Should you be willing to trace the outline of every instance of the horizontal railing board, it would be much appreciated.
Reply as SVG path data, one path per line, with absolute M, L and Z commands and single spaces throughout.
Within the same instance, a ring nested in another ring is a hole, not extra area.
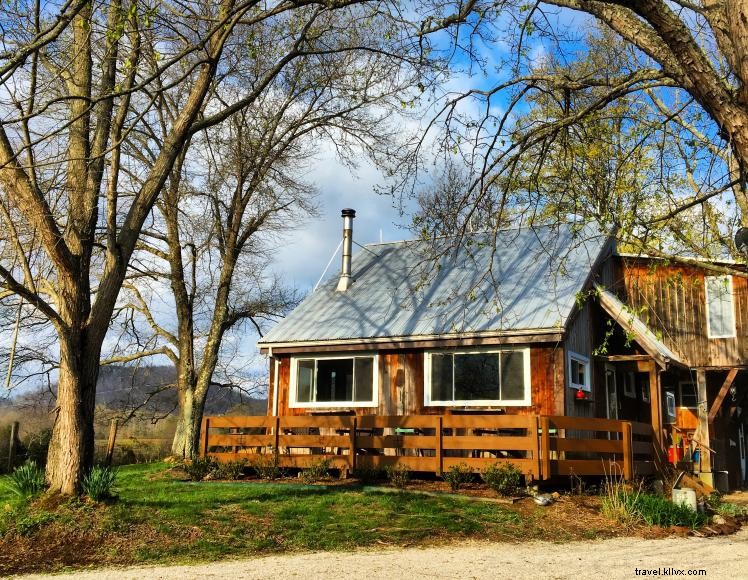
M 511 415 L 445 415 L 442 419 L 442 424 L 443 428 L 485 429 L 536 429 L 535 416 Z
M 555 472 L 559 475 L 569 475 L 573 474 L 580 475 L 605 475 L 620 476 L 623 472 L 623 461 L 616 461 L 612 463 L 609 460 L 592 459 L 588 460 L 557 460 L 552 462 L 555 466 Z
M 337 435 L 287 435 L 283 434 L 278 436 L 278 447 L 349 447 L 351 442 L 350 437 Z
M 566 416 L 553 416 L 549 418 L 552 427 L 560 429 L 570 429 L 580 431 L 606 431 L 619 433 L 623 431 L 623 421 L 613 419 L 595 418 L 586 418 Z
M 381 436 L 357 436 L 355 441 L 357 448 L 371 449 L 388 448 L 417 449 L 436 449 L 438 446 L 438 440 L 436 436 L 398 435 L 385 435 Z
M 551 438 L 551 449 L 559 451 L 589 452 L 606 453 L 623 453 L 623 441 L 619 440 L 599 439 L 578 439 L 556 438 Z
M 393 416 L 387 416 L 366 415 L 357 418 L 357 429 L 370 429 L 399 428 L 434 429 L 438 423 L 439 416 L 419 415 Z
M 351 429 L 355 418 L 351 416 L 286 416 L 280 418 L 280 428 L 321 428 L 344 429 Z
M 274 445 L 275 439 L 275 435 L 255 435 L 233 434 L 210 434 L 208 440 L 208 447 L 221 446 L 229 446 L 250 447 Z
M 275 426 L 276 418 L 264 416 L 222 416 L 218 417 L 207 417 L 209 428 L 261 428 L 259 427 L 272 428 Z
M 527 451 L 535 449 L 536 445 L 534 441 L 534 436 L 514 437 L 486 435 L 484 436 L 447 436 L 443 437 L 443 449 L 448 450 L 493 450 L 516 451 Z

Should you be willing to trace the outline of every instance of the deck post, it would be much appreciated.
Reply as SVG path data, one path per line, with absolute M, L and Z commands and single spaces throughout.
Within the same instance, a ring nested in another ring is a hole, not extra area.
M 349 461 L 350 465 L 350 472 L 353 473 L 356 468 L 356 441 L 357 421 L 357 417 L 354 416 L 352 420 L 352 425 L 350 431 L 350 457 Z
M 699 423 L 697 432 L 700 446 L 700 457 L 699 478 L 710 486 L 714 485 L 712 466 L 710 435 L 708 396 L 705 370 L 701 369 L 696 371 L 698 402 L 698 419 Z
M 632 425 L 629 421 L 623 423 L 622 428 L 623 465 L 623 473 L 625 481 L 631 481 L 633 478 L 633 468 Z
M 201 435 L 202 443 L 200 449 L 200 457 L 207 457 L 209 448 L 209 429 L 210 421 L 208 417 L 204 417 L 202 421 L 201 430 Z
M 279 456 L 279 448 L 280 426 L 280 416 L 276 416 L 274 423 L 275 423 L 274 428 L 274 437 L 273 452 L 276 458 Z
M 545 481 L 551 478 L 550 446 L 550 419 L 547 415 L 540 418 L 541 430 L 541 445 L 542 467 L 542 477 Z
M 443 420 L 441 415 L 436 416 L 435 430 L 436 444 L 435 448 L 436 462 L 436 474 L 440 476 L 443 474 Z

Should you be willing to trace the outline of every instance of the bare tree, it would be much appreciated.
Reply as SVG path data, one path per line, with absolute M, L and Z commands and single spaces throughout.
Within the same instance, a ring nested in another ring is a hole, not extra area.
M 197 133 L 218 124 L 255 102 L 294 59 L 311 54 L 331 54 L 340 48 L 327 46 L 326 27 L 317 28 L 334 12 L 348 10 L 364 23 L 392 17 L 392 22 L 403 20 L 396 7 L 383 2 L 326 1 L 268 2 L 223 0 L 219 2 L 81 2 L 69 0 L 59 3 L 23 2 L 3 3 L 0 9 L 3 47 L 0 53 L 0 105 L 3 121 L 0 127 L 0 217 L 4 226 L 0 263 L 0 299 L 18 296 L 53 325 L 59 344 L 57 409 L 46 475 L 52 489 L 67 494 L 75 493 L 93 457 L 93 419 L 96 381 L 103 341 L 142 228 L 184 152 L 185 146 Z M 172 116 L 161 116 L 161 103 L 170 98 L 181 103 Z M 133 143 L 148 150 L 148 162 L 133 153 Z M 396 33 L 390 43 L 397 50 L 409 43 Z M 222 87 L 229 87 L 226 100 L 217 98 Z M 154 135 L 149 129 L 159 122 L 164 130 Z

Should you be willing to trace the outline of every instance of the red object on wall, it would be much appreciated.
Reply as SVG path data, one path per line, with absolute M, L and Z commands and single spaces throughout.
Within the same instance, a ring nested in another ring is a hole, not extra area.
M 586 395 L 584 391 L 582 389 L 578 389 L 575 394 L 575 399 L 578 400 L 584 400 L 586 399 Z

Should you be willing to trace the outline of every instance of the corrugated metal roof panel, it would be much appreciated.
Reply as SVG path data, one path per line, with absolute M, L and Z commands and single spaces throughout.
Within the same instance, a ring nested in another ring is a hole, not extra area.
M 582 289 L 592 267 L 608 240 L 608 235 L 594 225 L 567 224 L 557 227 L 543 227 L 503 230 L 495 234 L 470 234 L 459 247 L 448 251 L 448 240 L 441 241 L 445 251 L 441 257 L 435 258 L 433 244 L 419 241 L 368 245 L 354 256 L 352 270 L 354 283 L 346 292 L 335 291 L 338 274 L 333 275 L 262 339 L 261 345 L 302 341 L 324 341 L 360 338 L 380 338 L 442 334 L 460 332 L 511 331 L 534 329 L 562 328 L 573 308 L 577 292 Z

